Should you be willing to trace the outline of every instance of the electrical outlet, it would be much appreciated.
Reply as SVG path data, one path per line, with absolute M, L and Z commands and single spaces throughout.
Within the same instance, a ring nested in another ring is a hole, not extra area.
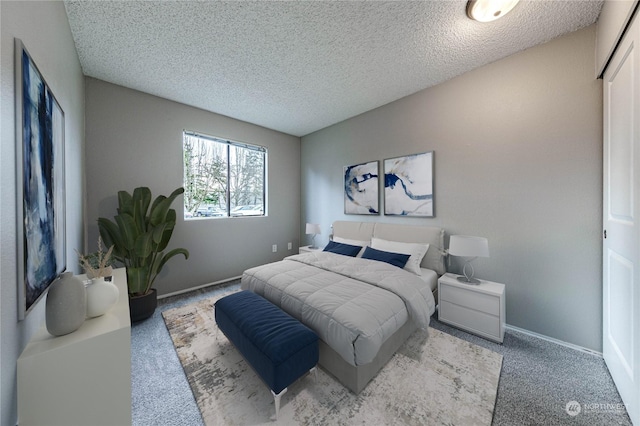
M 273 253 L 277 252 L 277 245 L 275 244 L 273 245 L 272 246 L 272 251 Z
M 291 250 L 292 248 L 292 242 L 289 242 L 288 245 L 288 250 Z

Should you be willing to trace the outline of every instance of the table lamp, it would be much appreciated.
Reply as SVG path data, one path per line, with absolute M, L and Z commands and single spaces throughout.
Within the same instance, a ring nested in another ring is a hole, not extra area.
M 464 276 L 457 277 L 459 281 L 469 284 L 478 284 L 481 282 L 477 279 L 473 278 L 474 274 L 474 269 L 471 263 L 476 257 L 489 257 L 488 239 L 481 237 L 468 236 L 460 235 L 453 235 L 450 237 L 449 250 L 449 254 L 454 256 L 465 257 L 465 263 L 463 269 Z
M 315 237 L 317 234 L 321 234 L 320 224 L 316 224 L 306 223 L 306 234 L 309 235 L 313 235 L 312 240 L 312 244 L 310 248 L 315 249 L 319 248 L 315 245 Z

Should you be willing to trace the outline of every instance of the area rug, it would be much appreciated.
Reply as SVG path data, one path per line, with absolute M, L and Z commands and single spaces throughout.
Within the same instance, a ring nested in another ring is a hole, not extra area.
M 307 374 L 290 386 L 282 398 L 278 424 L 293 425 L 405 424 L 412 425 L 491 425 L 502 363 L 501 355 L 429 327 L 427 332 L 418 330 L 414 333 L 380 372 L 359 395 L 355 395 L 320 367 L 316 379 L 313 374 Z M 225 295 L 214 297 L 163 312 L 165 322 L 203 418 L 205 425 L 248 425 L 273 424 L 275 420 L 275 408 L 271 392 L 217 327 L 214 317 L 214 302 Z

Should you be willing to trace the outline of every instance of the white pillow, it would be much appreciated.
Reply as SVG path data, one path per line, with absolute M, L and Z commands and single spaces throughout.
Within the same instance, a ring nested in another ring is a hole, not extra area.
M 356 246 L 361 246 L 362 248 L 356 257 L 361 257 L 363 253 L 365 248 L 369 245 L 369 241 L 365 241 L 342 238 L 334 235 L 333 240 L 334 242 L 345 244 Z
M 375 249 L 391 252 L 405 254 L 409 254 L 410 256 L 404 268 L 404 269 L 417 275 L 421 276 L 420 264 L 426 253 L 429 247 L 429 244 L 408 243 L 384 240 L 379 238 L 372 237 L 371 247 Z

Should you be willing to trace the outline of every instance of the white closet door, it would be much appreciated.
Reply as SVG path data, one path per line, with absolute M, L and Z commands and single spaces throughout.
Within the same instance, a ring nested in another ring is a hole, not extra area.
M 636 18 L 613 57 L 604 76 L 604 163 L 603 175 L 604 183 L 603 218 L 604 228 L 603 251 L 603 352 L 604 358 L 634 424 L 640 425 L 640 283 L 639 258 L 640 226 L 638 219 L 640 200 L 640 171 L 637 166 L 640 162 L 640 57 L 640 20 Z

